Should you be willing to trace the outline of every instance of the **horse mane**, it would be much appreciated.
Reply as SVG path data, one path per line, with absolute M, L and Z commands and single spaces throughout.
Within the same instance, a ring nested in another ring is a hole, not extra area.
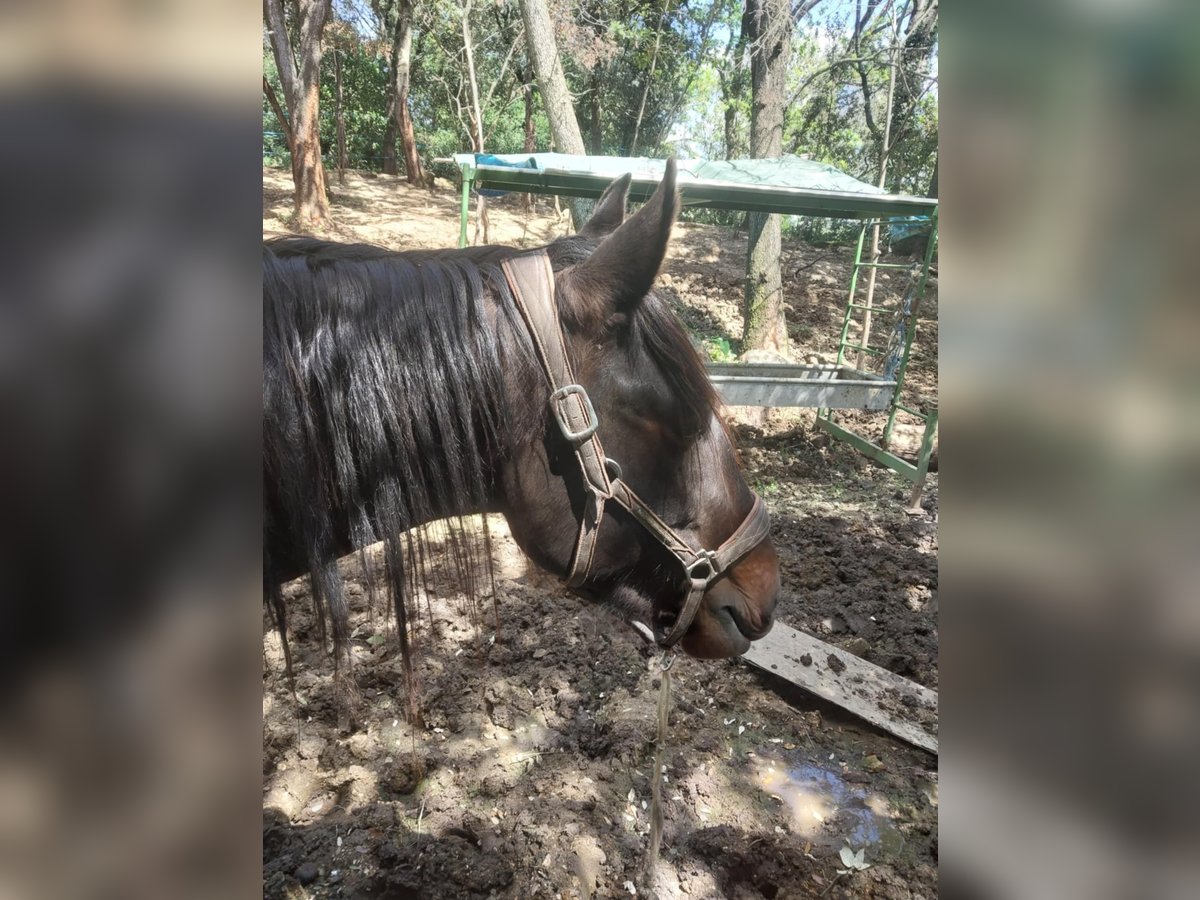
M 323 641 L 328 620 L 339 674 L 349 662 L 349 614 L 336 559 L 351 549 L 383 541 L 385 567 L 406 673 L 412 674 L 410 641 L 415 621 L 406 599 L 418 597 L 418 583 L 428 589 L 432 562 L 424 531 L 409 531 L 436 515 L 460 514 L 448 524 L 452 566 L 474 617 L 483 585 L 475 575 L 481 562 L 491 582 L 490 534 L 468 526 L 460 515 L 481 510 L 493 492 L 488 462 L 502 460 L 519 430 L 540 427 L 545 406 L 533 402 L 534 391 L 507 391 L 504 373 L 536 372 L 525 331 L 489 319 L 488 293 L 497 317 L 516 315 L 497 261 L 477 254 L 404 254 L 366 245 L 338 245 L 309 239 L 287 238 L 265 242 L 263 251 L 264 455 L 264 585 L 291 672 L 286 613 L 279 582 L 306 572 L 310 577 L 316 624 Z M 278 547 L 303 549 L 302 559 L 272 552 Z M 361 554 L 369 589 L 373 580 L 367 555 Z
M 488 463 L 502 461 L 510 452 L 514 437 L 543 429 L 546 410 L 540 366 L 499 264 L 522 250 L 505 247 L 399 252 L 365 244 L 338 244 L 291 236 L 263 242 L 264 452 L 264 586 L 291 676 L 286 613 L 280 581 L 308 573 L 318 634 L 324 642 L 328 620 L 339 675 L 349 663 L 349 612 L 336 560 L 351 548 L 384 542 L 385 579 L 391 598 L 409 690 L 410 713 L 417 714 L 411 655 L 417 617 L 409 602 L 428 592 L 434 555 L 417 525 L 447 511 L 458 514 L 447 522 L 452 572 L 475 622 L 485 583 L 475 576 L 481 566 L 495 602 L 490 534 L 468 525 L 462 516 L 482 509 L 494 492 Z M 641 343 L 674 392 L 680 436 L 699 434 L 719 405 L 703 365 L 680 323 L 663 300 L 651 294 L 630 320 L 632 339 Z M 556 272 L 584 260 L 594 245 L 577 235 L 546 246 Z M 303 558 L 278 558 L 271 539 L 303 548 Z M 517 390 L 506 390 L 505 376 L 530 379 Z M 360 550 L 369 592 L 374 577 L 367 555 Z M 559 308 L 565 324 L 578 323 L 577 310 Z

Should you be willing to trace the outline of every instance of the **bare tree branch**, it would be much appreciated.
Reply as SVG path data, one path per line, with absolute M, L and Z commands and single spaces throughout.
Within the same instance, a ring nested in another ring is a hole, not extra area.
M 297 68 L 286 28 L 286 19 L 281 0 L 263 0 L 264 18 L 266 22 L 266 28 L 276 62 L 281 85 L 284 93 L 284 100 L 290 114 L 294 115 L 299 98 L 299 92 L 296 84 Z
M 263 78 L 263 87 L 264 93 L 282 129 L 290 152 L 294 152 L 294 139 L 293 134 L 288 116 L 282 108 L 276 94 L 264 73 Z

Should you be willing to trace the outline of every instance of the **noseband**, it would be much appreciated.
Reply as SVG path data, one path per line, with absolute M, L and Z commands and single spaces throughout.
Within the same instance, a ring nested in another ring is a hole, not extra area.
M 517 306 L 530 333 L 541 365 L 551 385 L 549 408 L 561 432 L 572 447 L 580 467 L 587 499 L 570 565 L 564 580 L 569 587 L 581 587 L 590 574 L 607 501 L 612 501 L 630 513 L 682 566 L 686 598 L 672 626 L 664 633 L 650 632 L 658 646 L 670 649 L 684 636 L 695 618 L 705 591 L 739 560 L 766 539 L 769 531 L 769 515 L 761 499 L 756 494 L 752 509 L 732 535 L 715 550 L 696 549 L 660 517 L 622 480 L 619 464 L 606 457 L 596 433 L 599 421 L 586 390 L 575 381 L 555 300 L 554 275 L 547 252 L 539 251 L 506 259 L 501 265 Z

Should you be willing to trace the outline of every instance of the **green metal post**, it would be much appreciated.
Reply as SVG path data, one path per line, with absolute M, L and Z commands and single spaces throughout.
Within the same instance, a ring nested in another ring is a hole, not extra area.
M 934 437 L 936 433 L 938 421 L 938 411 L 937 400 L 932 400 L 932 407 L 926 414 L 925 428 L 919 454 L 917 467 L 909 503 L 909 513 L 921 513 L 920 500 L 931 459 Z
M 472 167 L 467 164 L 461 165 L 462 177 L 460 220 L 460 232 L 458 246 L 462 248 L 467 246 L 469 206 L 469 200 Z
M 888 418 L 880 443 L 882 447 L 887 448 L 892 432 L 913 342 L 915 337 L 920 307 L 923 297 L 934 252 L 936 247 L 938 230 L 938 212 L 935 208 L 931 215 L 931 231 L 925 254 L 922 272 L 917 286 L 909 321 L 906 330 L 904 350 L 896 375 L 896 384 L 893 395 Z

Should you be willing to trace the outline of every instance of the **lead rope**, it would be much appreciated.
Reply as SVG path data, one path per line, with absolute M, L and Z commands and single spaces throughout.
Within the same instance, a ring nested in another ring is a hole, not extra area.
M 671 701 L 671 670 L 676 659 L 674 651 L 666 648 L 660 658 L 661 679 L 658 706 L 657 736 L 651 787 L 650 837 L 645 872 L 645 884 L 653 896 L 653 884 L 660 852 L 664 818 L 662 798 L 662 790 L 668 735 L 668 724 Z

